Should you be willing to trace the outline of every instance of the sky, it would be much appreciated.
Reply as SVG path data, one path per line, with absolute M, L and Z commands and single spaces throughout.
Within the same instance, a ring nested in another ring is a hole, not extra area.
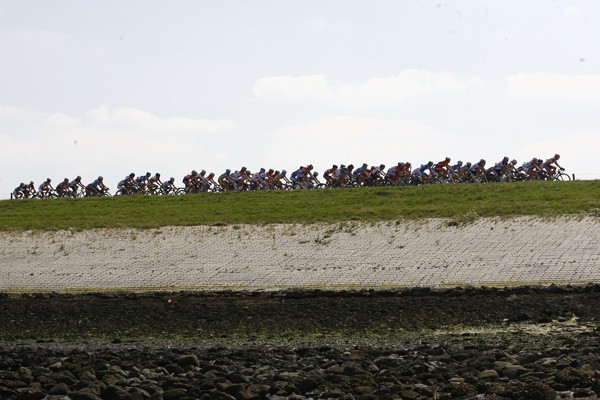
M 79 174 L 87 184 L 101 174 L 111 189 L 129 173 L 160 172 L 163 177 L 174 177 L 181 187 L 181 178 L 193 169 L 221 173 L 226 170 L 270 168 L 292 170 L 311 163 L 320 173 L 334 164 L 392 164 L 407 160 L 414 165 L 445 159 L 494 163 L 507 156 L 521 164 L 534 157 L 546 159 L 559 152 L 559 163 L 578 179 L 600 179 L 600 167 L 597 159 L 600 146 L 600 1 L 502 0 L 423 1 L 415 0 L 314 0 L 133 1 L 0 0 L 0 198 L 7 198 L 19 182 L 71 179 Z

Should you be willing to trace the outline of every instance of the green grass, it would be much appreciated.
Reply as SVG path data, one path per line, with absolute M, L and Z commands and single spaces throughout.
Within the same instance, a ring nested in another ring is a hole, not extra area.
M 495 184 L 435 185 L 418 187 L 366 188 L 307 191 L 254 192 L 152 197 L 139 197 L 135 196 L 106 198 L 27 200 L 0 200 L 0 231 L 112 228 L 148 228 L 173 225 L 259 224 L 268 223 L 303 223 L 349 221 L 371 221 L 444 217 L 452 219 L 456 225 L 470 222 L 479 217 L 535 216 L 552 217 L 563 215 L 600 215 L 600 181 L 576 181 L 572 182 L 530 182 Z

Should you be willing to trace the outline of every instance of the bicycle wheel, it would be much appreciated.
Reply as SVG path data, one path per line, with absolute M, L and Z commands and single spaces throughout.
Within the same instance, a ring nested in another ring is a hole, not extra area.
M 557 174 L 554 179 L 560 181 L 570 181 L 571 179 L 571 177 L 567 174 L 563 172 L 561 172 Z

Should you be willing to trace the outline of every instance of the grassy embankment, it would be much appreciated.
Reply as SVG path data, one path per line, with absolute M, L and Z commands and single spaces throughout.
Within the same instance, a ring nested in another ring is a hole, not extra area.
M 153 197 L 133 196 L 129 197 L 0 201 L 0 231 L 78 229 L 135 227 L 146 228 L 173 225 L 194 225 L 331 222 L 340 221 L 370 221 L 440 217 L 453 218 L 458 222 L 479 217 L 539 216 L 552 217 L 563 215 L 600 215 L 600 181 L 577 181 L 573 182 L 531 182 L 498 184 L 436 185 L 417 187 L 366 188 L 305 191 L 252 192 Z

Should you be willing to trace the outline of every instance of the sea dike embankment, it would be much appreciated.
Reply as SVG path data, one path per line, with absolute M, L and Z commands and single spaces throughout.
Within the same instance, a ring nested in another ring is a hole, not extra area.
M 600 281 L 600 224 L 597 217 L 548 219 L 528 217 L 505 219 L 431 219 L 415 221 L 391 221 L 371 223 L 345 222 L 330 224 L 288 224 L 167 227 L 155 229 L 104 229 L 77 231 L 0 233 L 0 291 L 35 291 L 169 289 L 247 289 L 384 287 L 389 286 L 418 287 L 440 287 L 470 285 L 576 284 Z

